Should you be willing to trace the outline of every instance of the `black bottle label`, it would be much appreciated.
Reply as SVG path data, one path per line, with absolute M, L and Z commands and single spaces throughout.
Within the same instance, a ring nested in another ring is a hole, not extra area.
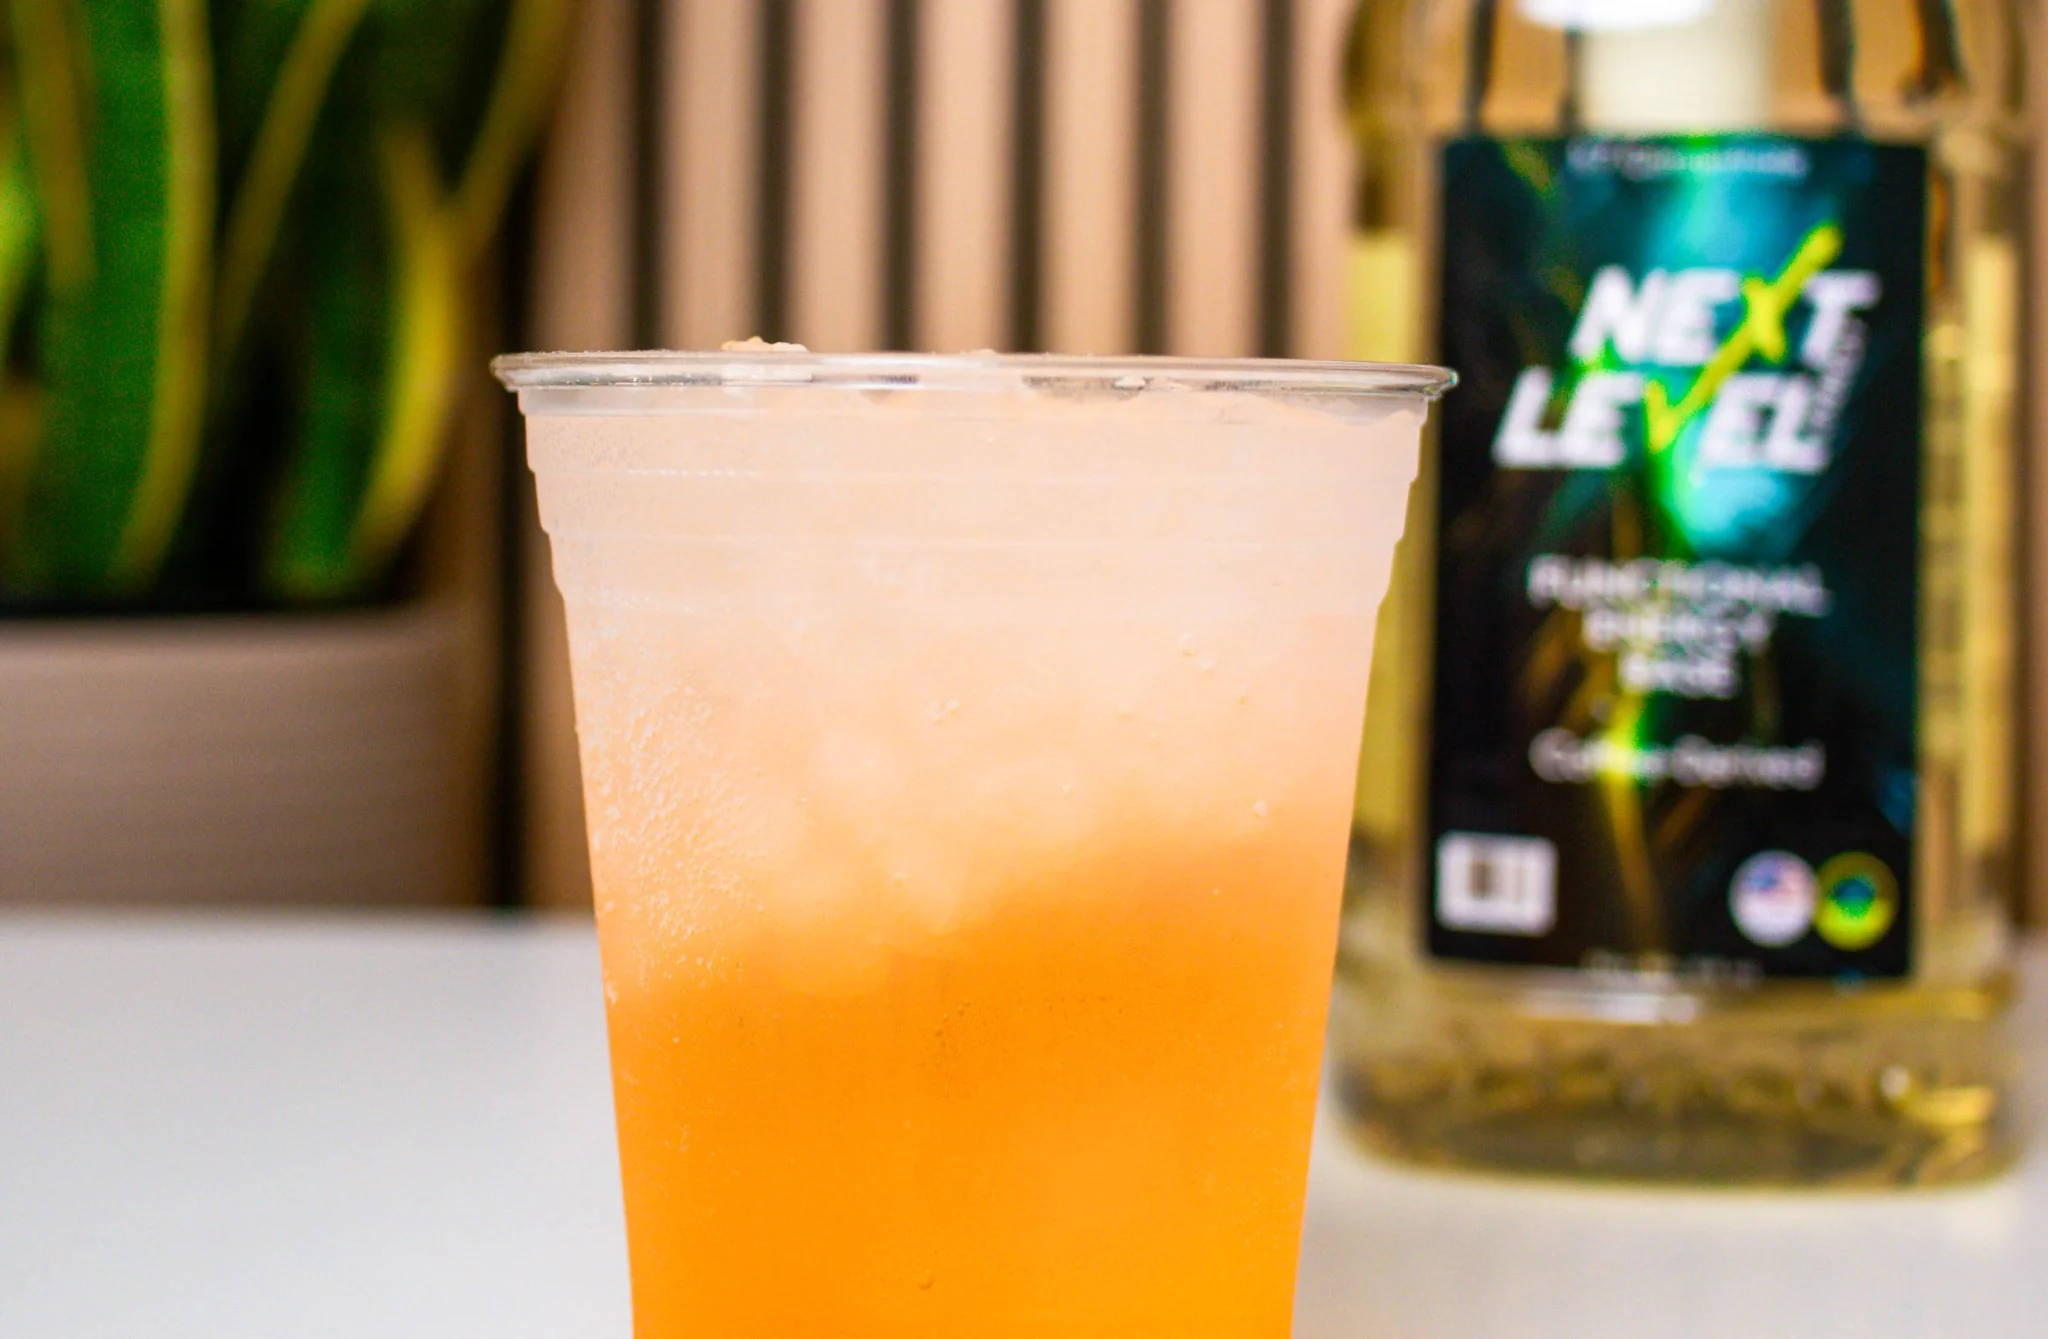
M 1463 384 L 1442 406 L 1433 713 L 1427 833 L 1427 947 L 1437 959 L 1722 977 L 1895 978 L 1910 971 L 1916 788 L 1923 321 L 1928 197 L 1925 150 L 1853 140 L 1744 136 L 1456 140 L 1443 148 L 1442 350 Z

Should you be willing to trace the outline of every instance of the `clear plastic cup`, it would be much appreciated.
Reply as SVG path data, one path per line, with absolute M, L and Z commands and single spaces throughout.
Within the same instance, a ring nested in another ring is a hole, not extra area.
M 638 1336 L 1283 1337 L 1288 1329 L 1322 1037 L 1376 609 L 1386 588 L 1428 401 L 1450 381 L 1439 369 L 1279 362 L 742 353 L 508 357 L 496 369 L 519 393 L 557 580 L 565 595 L 604 970 Z

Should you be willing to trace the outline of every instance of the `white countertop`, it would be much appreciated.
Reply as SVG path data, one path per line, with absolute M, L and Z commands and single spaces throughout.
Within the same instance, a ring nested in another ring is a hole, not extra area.
M 628 1336 L 630 1324 L 595 953 L 587 927 L 515 921 L 121 920 L 0 917 L 0 1335 L 8 1339 L 319 1339 L 505 1339 Z M 2034 1150 L 2011 1179 L 1972 1191 L 1833 1197 L 1586 1190 L 1417 1174 L 1369 1163 L 1326 1128 L 1319 1136 L 1307 1221 L 1298 1333 L 1306 1339 L 1827 1339 L 2039 1339 L 2048 1332 L 2048 1132 L 2037 1117 Z M 2048 1010 L 2036 993 L 2025 1021 L 2038 1079 L 2048 1070 Z

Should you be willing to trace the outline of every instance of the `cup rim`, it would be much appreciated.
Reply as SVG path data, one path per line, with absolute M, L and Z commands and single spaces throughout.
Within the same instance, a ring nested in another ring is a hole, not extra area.
M 855 390 L 935 389 L 961 391 L 1013 389 L 1021 377 L 1036 385 L 1045 381 L 1106 382 L 1115 390 L 1169 389 L 1267 394 L 1436 399 L 1457 384 L 1456 372 L 1433 365 L 1266 358 L 1212 358 L 1043 354 L 819 353 L 792 347 L 761 346 L 717 351 L 662 350 L 524 353 L 498 356 L 490 363 L 493 374 L 509 389 L 730 387 L 737 389 L 813 387 Z

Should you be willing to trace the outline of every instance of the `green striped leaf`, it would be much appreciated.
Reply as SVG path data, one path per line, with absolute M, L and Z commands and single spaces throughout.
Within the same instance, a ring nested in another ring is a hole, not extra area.
M 278 232 L 336 70 L 368 6 L 369 0 L 307 0 L 282 55 L 228 213 L 221 255 L 214 333 L 216 377 L 228 375 L 233 368 L 259 286 L 276 247 Z
M 331 181 L 306 216 L 310 252 L 309 371 L 291 472 L 281 493 L 265 570 L 271 593 L 297 602 L 328 601 L 364 595 L 384 575 L 424 502 L 454 399 L 461 321 L 463 271 L 458 259 L 456 222 L 443 194 L 424 130 L 416 124 L 386 132 L 377 156 L 379 189 L 374 198 L 344 191 L 345 176 Z
M 460 220 L 443 200 L 429 142 L 416 126 L 392 132 L 382 149 L 383 169 L 394 248 L 394 306 L 384 414 L 348 547 L 348 579 L 351 585 L 363 585 L 388 566 L 422 510 L 436 470 L 455 398 L 458 353 L 462 334 L 462 288 L 466 271 L 460 251 Z
M 291 602 L 329 601 L 351 593 L 347 582 L 349 541 L 383 407 L 391 315 L 389 245 L 383 207 L 372 190 L 351 189 L 347 174 L 335 173 L 330 159 L 324 160 L 310 200 L 295 215 L 290 266 L 297 275 L 302 318 L 291 337 L 303 351 L 288 457 L 264 543 L 261 579 L 267 593 Z
M 44 382 L 43 430 L 19 541 L 8 557 L 8 577 L 17 590 L 67 597 L 134 594 L 148 588 L 174 532 L 196 460 L 204 407 L 216 189 L 210 53 L 204 0 L 93 0 L 82 8 L 82 35 L 91 59 L 91 98 L 84 158 L 92 254 L 90 278 L 76 286 L 53 282 L 38 341 Z
M 4 356 L 29 283 L 38 252 L 40 231 L 36 197 L 27 162 L 25 147 L 12 118 L 0 112 L 0 358 Z
M 38 257 L 40 223 L 25 138 L 12 98 L 0 92 L 0 553 L 4 553 L 19 525 L 38 429 L 33 386 L 13 384 L 5 375 L 5 362 Z
M 464 254 L 472 262 L 481 255 L 496 230 L 516 176 L 540 128 L 550 102 L 568 39 L 569 0 L 515 0 L 506 28 L 503 47 L 482 122 L 457 186 L 455 203 Z
M 308 268 L 324 269 L 340 248 L 352 252 L 348 265 L 314 281 L 335 294 L 320 305 L 379 311 L 384 317 L 374 425 L 364 421 L 364 396 L 342 403 L 338 368 L 363 369 L 370 359 L 365 325 L 316 315 L 310 330 L 317 370 L 308 388 L 292 472 L 284 489 L 265 569 L 272 592 L 296 600 L 349 598 L 377 588 L 417 523 L 439 469 L 456 399 L 464 326 L 464 291 L 545 113 L 570 14 L 568 0 L 517 0 L 507 15 L 491 0 L 422 4 L 414 0 L 374 0 L 329 112 L 330 126 L 384 126 L 375 154 L 385 207 L 381 225 L 386 268 L 372 281 L 359 238 L 327 240 L 324 228 L 310 220 Z M 325 139 L 313 152 L 326 157 L 311 207 L 333 216 L 349 207 L 337 198 L 333 158 L 344 151 Z M 436 57 L 451 50 L 487 57 L 479 64 Z
M 75 0 L 10 0 L 11 45 L 20 92 L 24 128 L 43 217 L 47 220 L 49 261 L 53 282 L 61 289 L 82 287 L 92 274 L 93 244 L 85 164 L 86 142 L 85 117 L 80 88 L 84 57 Z

